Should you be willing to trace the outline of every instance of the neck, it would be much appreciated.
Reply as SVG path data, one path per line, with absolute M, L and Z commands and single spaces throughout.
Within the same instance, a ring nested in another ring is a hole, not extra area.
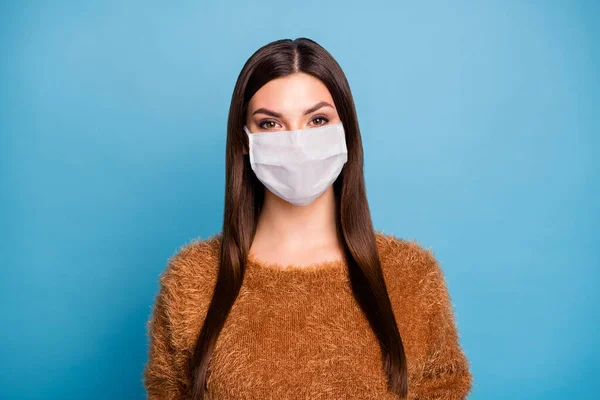
M 296 206 L 287 202 L 265 189 L 264 203 L 261 211 L 255 236 L 255 242 L 262 243 L 284 251 L 301 251 L 329 245 L 336 245 L 338 241 L 336 227 L 336 207 L 333 186 L 330 186 L 321 196 L 308 205 L 304 206 Z

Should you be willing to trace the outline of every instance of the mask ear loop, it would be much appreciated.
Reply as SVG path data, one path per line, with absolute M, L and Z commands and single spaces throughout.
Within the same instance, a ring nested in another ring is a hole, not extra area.
M 247 139 L 244 144 L 245 148 L 245 149 L 247 152 L 246 154 L 249 156 L 251 164 L 252 162 L 252 158 L 251 154 L 250 147 L 251 138 L 250 138 L 252 134 L 251 133 L 248 129 L 246 125 L 243 125 L 243 130 L 246 134 L 246 139 Z

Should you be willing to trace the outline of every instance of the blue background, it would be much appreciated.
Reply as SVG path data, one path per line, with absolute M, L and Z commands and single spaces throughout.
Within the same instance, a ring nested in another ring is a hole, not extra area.
M 226 122 L 233 85 L 244 62 L 256 49 L 272 40 L 305 36 L 316 40 L 334 55 L 346 73 L 355 98 L 364 144 L 368 195 L 376 228 L 430 247 L 444 269 L 453 302 L 462 345 L 472 364 L 475 384 L 471 399 L 591 399 L 600 389 L 599 303 L 600 110 L 600 8 L 597 1 L 371 2 L 328 1 L 181 2 L 91 1 L 0 2 L 0 308 L 0 399 L 143 399 L 141 374 L 147 351 L 146 324 L 166 261 L 183 243 L 221 230 Z

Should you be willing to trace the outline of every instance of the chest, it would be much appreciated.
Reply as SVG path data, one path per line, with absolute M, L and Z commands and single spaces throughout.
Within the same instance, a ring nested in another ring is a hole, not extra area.
M 326 288 L 315 285 L 282 284 L 272 287 L 254 286 L 251 281 L 243 286 L 217 341 L 207 374 L 207 386 L 215 398 L 240 399 L 293 398 L 329 399 L 334 398 L 395 399 L 387 391 L 379 344 L 366 318 L 354 298 L 349 285 L 339 282 L 328 282 Z

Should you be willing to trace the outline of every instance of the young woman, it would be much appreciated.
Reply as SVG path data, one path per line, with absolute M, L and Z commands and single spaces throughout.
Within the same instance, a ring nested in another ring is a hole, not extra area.
M 162 276 L 152 315 L 148 322 L 149 352 L 143 380 L 149 399 L 465 399 L 473 384 L 469 363 L 459 343 L 458 333 L 444 275 L 433 254 L 414 241 L 407 241 L 373 229 L 365 188 L 361 138 L 351 91 L 341 67 L 326 50 L 309 38 L 274 41 L 256 51 L 242 68 L 233 92 L 227 129 L 226 156 L 226 190 L 222 231 L 203 240 L 197 239 L 183 246 L 172 256 Z

